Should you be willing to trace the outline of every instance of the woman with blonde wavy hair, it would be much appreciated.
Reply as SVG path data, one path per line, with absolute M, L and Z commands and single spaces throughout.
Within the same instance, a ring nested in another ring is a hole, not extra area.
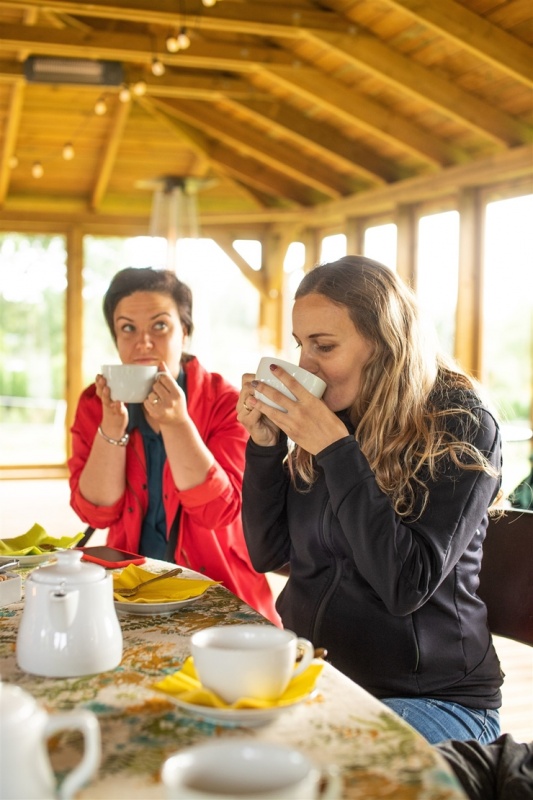
M 237 406 L 238 417 L 249 432 L 243 490 L 243 520 L 246 539 L 254 568 L 265 573 L 289 565 L 289 579 L 276 604 L 284 626 L 326 648 L 334 665 L 396 711 L 432 743 L 452 738 L 491 742 L 498 736 L 502 675 L 487 624 L 486 609 L 476 592 L 489 510 L 499 496 L 501 477 L 501 440 L 497 421 L 481 397 L 480 386 L 451 360 L 440 355 L 422 323 L 414 295 L 392 270 L 363 256 L 348 256 L 310 270 L 297 289 L 293 311 L 293 335 L 300 350 L 300 365 L 327 382 L 323 399 L 316 399 L 279 366 L 270 367 L 296 398 L 294 402 L 245 373 Z M 277 410 L 254 396 L 256 389 L 288 410 Z

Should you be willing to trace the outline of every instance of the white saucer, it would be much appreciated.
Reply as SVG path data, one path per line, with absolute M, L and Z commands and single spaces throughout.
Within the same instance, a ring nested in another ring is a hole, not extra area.
M 282 714 L 314 696 L 316 689 L 309 694 L 294 703 L 262 709 L 252 708 L 248 709 L 218 708 L 189 703 L 169 694 L 162 692 L 168 700 L 190 713 L 216 725 L 220 725 L 244 727 L 257 727 L 265 725 L 273 721 Z
M 19 563 L 19 567 L 29 566 L 41 564 L 48 562 L 54 559 L 56 550 L 40 554 L 26 555 L 4 555 L 0 556 L 0 565 L 8 560 L 17 559 Z M 13 568 L 17 570 L 17 567 Z
M 173 613 L 177 611 L 183 606 L 201 599 L 202 595 L 193 597 L 182 600 L 157 603 L 138 603 L 114 600 L 116 610 L 122 613 L 145 616 L 156 615 L 164 615 Z

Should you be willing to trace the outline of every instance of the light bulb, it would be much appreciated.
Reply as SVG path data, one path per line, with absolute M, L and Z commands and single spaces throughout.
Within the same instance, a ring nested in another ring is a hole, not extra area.
M 177 41 L 180 49 L 187 49 L 190 45 L 190 39 L 188 35 L 185 27 L 182 27 L 178 36 Z
M 172 53 L 176 53 L 179 49 L 179 45 L 177 36 L 173 33 L 174 34 L 169 34 L 166 40 L 166 46 L 168 51 Z
M 165 72 L 165 65 L 157 58 L 153 58 L 152 62 L 151 69 L 153 75 L 158 77 L 162 76 Z
M 94 111 L 97 115 L 101 116 L 106 114 L 107 110 L 106 100 L 102 97 L 100 97 L 97 101 L 94 107 Z
M 31 175 L 36 179 L 38 179 L 42 177 L 44 173 L 44 170 L 42 165 L 40 161 L 35 161 L 32 166 Z
M 14 154 L 10 156 L 8 163 L 10 169 L 14 169 L 18 166 L 19 162 L 19 161 L 18 157 Z
M 146 83 L 142 80 L 137 82 L 133 85 L 132 90 L 135 95 L 135 96 L 139 97 L 143 96 L 146 92 L 147 86 L 146 88 Z
M 204 7 L 212 7 L 216 4 L 216 0 L 202 0 L 202 3 Z
M 73 146 L 71 142 L 67 142 L 64 146 L 62 152 L 63 159 L 68 161 L 73 159 L 75 154 Z
M 131 97 L 131 92 L 128 86 L 124 84 L 121 88 L 120 88 L 118 97 L 119 97 L 120 102 L 125 103 L 130 101 Z

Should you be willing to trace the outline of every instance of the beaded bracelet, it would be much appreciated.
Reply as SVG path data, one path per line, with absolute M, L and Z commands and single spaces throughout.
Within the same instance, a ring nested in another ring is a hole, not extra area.
M 98 427 L 98 432 L 104 439 L 104 440 L 113 445 L 118 446 L 122 446 L 120 447 L 126 446 L 129 440 L 129 433 L 125 433 L 121 438 L 117 440 L 106 435 L 103 431 L 101 426 Z

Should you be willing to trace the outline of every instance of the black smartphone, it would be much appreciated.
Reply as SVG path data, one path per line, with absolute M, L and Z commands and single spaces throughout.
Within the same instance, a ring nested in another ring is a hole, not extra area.
M 114 568 L 125 567 L 131 564 L 138 565 L 143 564 L 146 560 L 145 556 L 125 551 L 105 545 L 99 546 L 91 546 L 78 548 L 83 554 L 82 560 L 90 561 L 101 565 L 107 568 Z

